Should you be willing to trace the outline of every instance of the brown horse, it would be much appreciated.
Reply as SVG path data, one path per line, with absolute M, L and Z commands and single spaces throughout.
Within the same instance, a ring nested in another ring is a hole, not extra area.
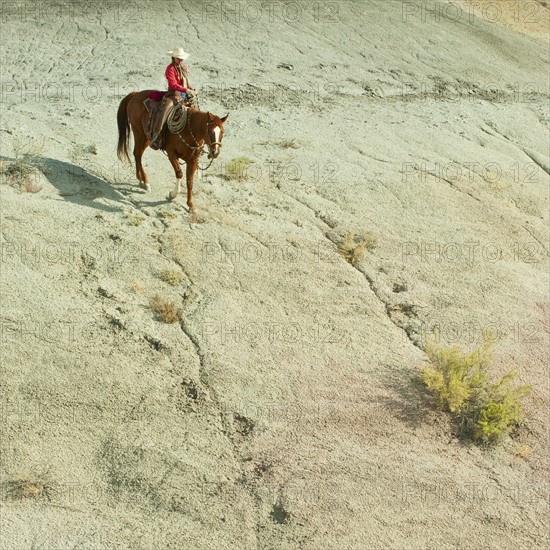
M 179 161 L 180 157 L 186 164 L 187 204 L 191 212 L 194 207 L 192 197 L 193 179 L 204 144 L 209 148 L 208 159 L 215 159 L 219 154 L 224 131 L 223 124 L 227 120 L 228 115 L 221 118 L 209 112 L 204 112 L 191 108 L 188 112 L 188 119 L 185 128 L 176 135 L 168 131 L 164 148 L 175 172 L 176 182 L 175 189 L 168 194 L 168 200 L 174 200 L 180 192 L 180 182 L 183 176 Z M 132 92 L 122 99 L 117 112 L 117 120 L 119 136 L 117 150 L 118 159 L 131 162 L 128 152 L 129 139 L 131 126 L 134 138 L 134 149 L 133 153 L 136 165 L 136 174 L 140 187 L 150 191 L 150 185 L 142 164 L 142 156 L 145 150 L 151 143 L 146 134 L 145 130 L 150 116 L 143 103 L 152 90 L 146 90 L 139 92 Z

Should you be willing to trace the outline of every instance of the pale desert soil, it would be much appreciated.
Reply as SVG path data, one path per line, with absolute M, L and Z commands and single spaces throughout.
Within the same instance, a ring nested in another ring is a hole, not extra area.
M 540 549 L 548 547 L 549 127 L 548 44 L 539 27 L 548 23 L 548 8 L 537 3 L 537 24 L 516 27 L 462 10 L 460 18 L 434 17 L 435 2 L 364 1 L 307 3 L 270 12 L 244 1 L 235 15 L 219 3 L 171 2 L 96 3 L 79 11 L 17 11 L 23 3 L 4 4 L 1 32 L 1 313 L 1 549 L 305 549 L 309 550 L 448 549 Z M 133 170 L 116 159 L 116 111 L 121 98 L 133 89 L 164 88 L 165 51 L 180 45 L 190 52 L 189 69 L 203 108 L 220 115 L 230 112 L 221 154 L 205 177 L 196 177 L 197 220 L 189 219 L 183 195 L 173 204 L 164 200 L 175 180 L 163 153 L 147 150 L 144 162 L 153 186 L 149 195 L 137 187 Z M 500 373 L 517 368 L 521 382 L 533 385 L 523 430 L 490 451 L 460 441 L 417 380 L 426 338 L 437 326 L 444 341 L 473 350 L 487 330 L 495 335 L 496 368 Z M 371 231 L 378 245 L 353 266 L 340 256 L 336 247 L 349 231 Z M 37 153 L 41 171 L 30 174 L 26 193 L 7 174 L 18 143 Z M 165 324 L 152 313 L 149 302 L 158 293 L 182 309 L 181 323 Z M 253 159 L 244 181 L 227 179 L 227 162 L 240 155 Z M 182 280 L 175 287 L 161 279 L 164 269 L 179 272 Z

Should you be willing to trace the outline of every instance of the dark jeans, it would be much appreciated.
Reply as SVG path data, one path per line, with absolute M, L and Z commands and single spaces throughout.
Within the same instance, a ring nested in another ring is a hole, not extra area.
M 151 130 L 152 138 L 152 142 L 156 141 L 163 128 L 171 108 L 179 102 L 181 93 L 174 90 L 169 90 L 162 99 L 158 110 L 154 118 Z

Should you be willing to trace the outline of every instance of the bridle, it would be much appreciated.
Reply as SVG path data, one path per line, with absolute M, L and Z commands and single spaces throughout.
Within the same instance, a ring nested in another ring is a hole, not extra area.
M 222 145 L 221 141 L 215 140 L 217 141 L 212 142 L 211 138 L 210 140 L 210 135 L 208 131 L 208 127 L 209 123 L 207 123 L 207 135 L 209 139 L 210 143 L 207 144 L 210 151 L 212 148 L 212 146 L 219 145 L 220 149 Z
M 204 144 L 200 146 L 199 142 L 193 132 L 189 120 L 187 126 L 189 127 L 189 131 L 196 145 L 194 146 L 190 145 L 182 136 L 180 132 L 186 129 L 184 128 L 176 133 L 183 143 L 193 151 L 200 150 L 199 157 L 208 153 L 204 148 Z M 207 123 L 207 128 L 206 135 L 208 139 L 208 143 L 205 138 L 205 143 L 208 147 L 208 151 L 211 155 L 213 146 L 217 145 L 221 148 L 222 144 L 220 140 L 212 141 L 208 129 L 209 123 Z M 205 167 L 198 166 L 199 169 L 203 171 L 207 170 L 210 167 L 214 160 L 214 156 L 211 156 L 209 164 Z

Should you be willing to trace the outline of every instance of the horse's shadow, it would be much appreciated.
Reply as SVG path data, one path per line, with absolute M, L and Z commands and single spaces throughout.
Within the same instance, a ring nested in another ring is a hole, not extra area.
M 114 161 L 111 166 L 105 167 L 86 159 L 82 159 L 79 164 L 75 164 L 48 157 L 37 156 L 27 163 L 32 167 L 38 169 L 48 181 L 58 190 L 59 198 L 76 204 L 109 212 L 121 212 L 126 207 L 152 207 L 167 203 L 164 201 L 144 201 L 139 198 L 148 194 L 135 183 L 135 175 L 133 169 L 122 163 Z M 13 164 L 14 159 L 0 156 L 0 160 Z

